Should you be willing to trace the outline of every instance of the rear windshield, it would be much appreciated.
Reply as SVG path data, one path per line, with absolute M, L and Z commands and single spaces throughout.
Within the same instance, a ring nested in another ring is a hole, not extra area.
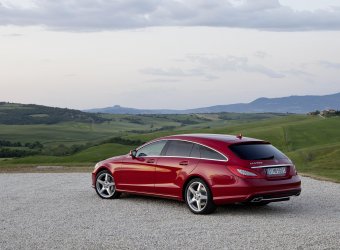
M 265 160 L 278 159 L 282 159 L 287 158 L 284 154 L 272 145 L 271 144 L 257 143 L 253 143 L 251 144 L 236 144 L 229 146 L 230 150 L 234 153 L 240 158 L 246 160 Z

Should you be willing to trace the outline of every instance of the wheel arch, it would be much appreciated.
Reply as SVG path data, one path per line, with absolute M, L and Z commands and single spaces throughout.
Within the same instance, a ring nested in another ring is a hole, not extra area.
M 101 166 L 97 169 L 95 173 L 96 173 L 96 175 L 97 177 L 98 173 L 104 170 L 106 170 L 110 172 L 112 175 L 113 173 L 112 169 L 107 166 L 103 165 L 104 166 Z

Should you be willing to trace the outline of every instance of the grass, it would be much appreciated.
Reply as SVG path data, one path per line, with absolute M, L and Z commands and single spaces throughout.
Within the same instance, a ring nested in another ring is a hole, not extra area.
M 104 159 L 117 155 L 127 154 L 134 146 L 120 145 L 122 144 L 107 143 L 109 144 L 104 144 L 87 149 L 73 155 L 60 157 L 56 156 L 31 156 L 22 158 L 10 159 L 0 161 L 0 165 L 9 166 L 16 166 L 14 165 L 23 166 L 49 165 L 62 165 L 73 166 L 71 165 L 81 166 L 92 165 L 97 162 Z
M 293 159 L 299 170 L 303 173 L 309 174 L 313 176 L 320 176 L 340 182 L 340 143 L 333 143 L 335 144 L 321 145 L 313 146 L 304 148 L 288 153 L 288 156 Z
M 253 114 L 206 114 L 199 115 L 140 115 L 136 116 L 126 115 L 105 115 L 113 120 L 99 124 L 71 123 L 66 123 L 51 125 L 0 125 L 0 139 L 25 142 L 40 141 L 45 145 L 72 144 L 91 142 L 99 142 L 110 137 L 116 136 L 147 141 L 164 135 L 187 133 L 199 133 L 242 134 L 249 137 L 259 138 L 269 141 L 288 155 L 295 163 L 299 172 L 340 182 L 340 117 L 335 117 L 323 119 L 317 116 L 295 115 L 282 115 L 270 114 L 257 116 Z M 92 147 L 73 155 L 63 157 L 49 156 L 36 156 L 14 159 L 0 159 L 0 168 L 4 170 L 10 168 L 43 165 L 84 166 L 91 166 L 98 161 L 116 155 L 126 154 L 133 146 L 129 146 L 111 143 Z M 160 129 L 171 125 L 171 129 Z

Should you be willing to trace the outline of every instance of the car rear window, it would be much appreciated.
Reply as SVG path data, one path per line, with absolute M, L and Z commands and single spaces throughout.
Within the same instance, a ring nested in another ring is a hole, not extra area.
M 253 143 L 249 144 L 234 144 L 230 146 L 229 145 L 230 150 L 234 153 L 240 158 L 246 160 L 265 160 L 278 159 L 282 159 L 287 158 L 284 154 L 272 145 L 271 144 L 263 143 Z

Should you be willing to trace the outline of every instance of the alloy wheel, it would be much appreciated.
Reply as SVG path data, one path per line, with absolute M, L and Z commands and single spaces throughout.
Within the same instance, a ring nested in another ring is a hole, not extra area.
M 112 198 L 115 193 L 116 188 L 113 176 L 110 173 L 106 172 L 102 172 L 104 173 L 100 173 L 97 177 L 96 184 L 96 189 L 98 194 L 103 198 Z
M 208 203 L 208 193 L 205 186 L 200 182 L 196 181 L 197 182 L 192 182 L 189 186 L 187 190 L 187 202 L 189 206 L 192 210 L 196 212 L 200 212 L 204 210 Z

